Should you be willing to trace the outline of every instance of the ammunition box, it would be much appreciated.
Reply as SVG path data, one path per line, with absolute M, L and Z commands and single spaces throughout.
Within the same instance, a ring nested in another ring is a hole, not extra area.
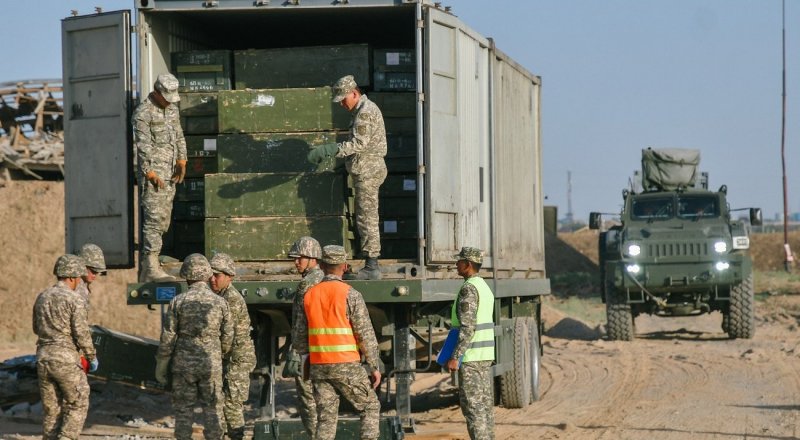
M 231 89 L 231 50 L 193 50 L 193 51 L 172 52 L 172 70 L 179 82 L 179 92 L 211 91 Z
M 187 157 L 215 157 L 217 153 L 217 135 L 208 135 L 198 136 L 194 135 L 192 136 L 185 136 L 185 139 L 187 147 Z
M 197 179 L 185 179 L 183 183 L 176 185 L 176 190 L 175 201 L 200 201 L 204 200 L 204 180 L 201 178 Z
M 374 90 L 379 91 L 416 91 L 416 72 L 376 72 L 374 74 Z
M 189 157 L 187 163 L 186 178 L 201 178 L 207 174 L 216 173 L 218 168 L 218 162 L 216 157 L 211 156 L 209 157 Z
M 415 134 L 417 130 L 416 118 L 384 117 L 384 123 L 387 134 Z
M 218 131 L 218 125 L 217 92 L 208 92 L 206 93 L 182 93 L 179 104 L 181 123 L 185 135 L 202 134 L 216 134 Z
M 219 130 L 218 115 L 214 115 L 212 116 L 180 116 L 181 126 L 185 134 L 189 135 L 206 134 L 216 134 Z
M 229 173 L 278 172 L 303 172 L 330 171 L 338 166 L 343 167 L 343 159 L 330 158 L 317 165 L 308 162 L 306 156 L 311 149 L 323 144 L 342 141 L 346 139 L 349 132 L 313 132 L 309 133 L 266 133 L 244 134 L 223 134 L 218 137 L 218 168 L 220 172 Z
M 174 221 L 175 243 L 198 243 L 203 243 L 204 239 L 204 219 L 199 220 L 181 221 Z
M 415 157 L 386 157 L 385 162 L 389 173 L 415 173 L 417 165 L 417 161 Z
M 380 219 L 380 226 L 381 238 L 417 238 L 418 234 L 418 230 L 417 219 L 413 217 L 385 217 Z
M 399 259 L 409 259 L 416 258 L 418 250 L 418 244 L 416 239 L 409 239 L 411 238 L 401 239 L 385 238 L 381 237 L 381 254 L 384 258 Z
M 101 361 L 97 371 L 91 373 L 92 376 L 101 377 L 114 381 L 127 383 L 135 386 L 151 388 L 164 389 L 155 379 L 155 356 L 159 345 L 158 341 L 119 332 L 95 325 L 91 326 L 92 340 L 98 357 Z
M 380 218 L 409 217 L 417 216 L 418 208 L 416 193 L 412 196 L 406 197 L 379 197 L 379 214 Z
M 303 47 L 264 49 L 253 49 L 234 52 L 234 61 L 236 76 L 235 86 L 236 90 L 271 88 L 296 88 L 329 86 L 344 75 L 353 75 L 358 86 L 370 86 L 370 52 L 367 44 L 348 45 Z
M 202 220 L 205 216 L 205 205 L 203 201 L 176 201 L 173 203 L 172 218 L 174 220 Z
M 216 252 L 228 253 L 235 261 L 250 261 L 283 260 L 287 259 L 286 254 L 294 241 L 301 236 L 314 236 L 323 246 L 330 244 L 344 245 L 347 252 L 352 256 L 353 236 L 349 219 L 343 216 L 328 216 L 324 217 L 271 217 L 249 218 L 206 218 L 205 223 L 206 242 L 205 255 L 212 255 Z
M 351 119 L 351 114 L 332 101 L 332 92 L 330 87 L 323 88 L 291 89 L 271 89 L 236 91 L 219 91 L 219 132 L 228 133 L 289 132 L 304 132 L 338 130 L 348 130 Z
M 389 174 L 381 186 L 379 192 L 379 196 L 384 197 L 415 196 L 417 189 L 417 178 L 415 175 L 403 174 Z
M 376 91 L 412 91 L 416 90 L 416 57 L 414 49 L 377 49 L 374 51 L 373 88 Z
M 206 176 L 205 204 L 207 217 L 219 217 L 318 216 L 345 215 L 345 177 L 342 173 L 243 173 L 241 174 L 215 174 Z
M 415 134 L 397 134 L 387 133 L 387 157 L 417 157 L 417 139 Z
M 415 93 L 401 93 L 373 92 L 368 94 L 368 98 L 374 102 L 379 107 L 384 118 L 416 118 L 416 106 L 417 102 Z

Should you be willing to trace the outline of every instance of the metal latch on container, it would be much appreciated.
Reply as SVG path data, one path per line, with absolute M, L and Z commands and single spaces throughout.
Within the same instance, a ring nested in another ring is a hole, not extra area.
M 202 6 L 208 8 L 213 7 L 217 7 L 219 2 L 217 1 L 219 0 L 207 0 L 202 3 Z

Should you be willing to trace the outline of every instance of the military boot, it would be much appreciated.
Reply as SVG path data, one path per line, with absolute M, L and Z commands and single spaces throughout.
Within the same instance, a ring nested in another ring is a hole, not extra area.
M 157 282 L 178 281 L 178 279 L 166 273 L 161 267 L 157 254 L 147 254 L 149 255 L 144 255 L 140 263 L 140 273 L 139 282 Z
M 358 273 L 354 274 L 346 279 L 359 280 L 377 280 L 381 279 L 381 273 L 379 269 L 377 257 L 367 257 L 365 260 L 365 265 Z
M 230 430 L 227 432 L 227 436 L 232 440 L 243 440 L 244 438 L 244 427 L 238 427 L 240 428 L 235 428 Z

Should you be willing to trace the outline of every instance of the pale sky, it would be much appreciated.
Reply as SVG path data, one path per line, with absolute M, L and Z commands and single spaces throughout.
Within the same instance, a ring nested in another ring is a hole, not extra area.
M 542 109 L 544 189 L 548 204 L 558 205 L 560 217 L 567 213 L 567 170 L 572 172 L 572 205 L 574 217 L 586 221 L 590 211 L 618 212 L 620 208 L 621 193 L 633 171 L 640 168 L 640 150 L 649 146 L 694 148 L 702 151 L 701 169 L 710 173 L 710 186 L 715 189 L 726 183 L 732 208 L 762 207 L 766 219 L 782 212 L 780 145 L 781 89 L 781 0 L 459 0 L 444 2 L 473 29 L 495 40 L 497 46 L 543 80 Z M 132 0 L 32 0 L 3 2 L 4 25 L 0 29 L 4 49 L 0 72 L 0 82 L 61 77 L 60 20 L 76 9 L 82 14 L 92 13 L 97 5 L 108 11 L 133 7 Z M 786 0 L 787 83 L 787 165 L 790 212 L 800 211 L 800 145 L 797 114 L 800 83 L 800 1 Z

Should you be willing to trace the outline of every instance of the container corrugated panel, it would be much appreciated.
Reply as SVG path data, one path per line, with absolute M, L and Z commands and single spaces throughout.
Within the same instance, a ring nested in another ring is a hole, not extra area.
M 263 261 L 287 259 L 286 255 L 292 243 L 299 237 L 308 235 L 317 239 L 322 246 L 330 244 L 343 245 L 348 253 L 352 254 L 353 242 L 352 223 L 346 216 L 327 216 L 323 217 L 271 217 L 249 218 L 205 218 L 206 255 L 212 255 L 216 252 L 228 253 L 236 261 Z
M 331 86 L 337 80 L 346 75 L 353 75 L 359 87 L 371 85 L 369 47 L 365 44 L 344 45 L 241 50 L 234 53 L 235 75 L 235 89 L 240 90 L 246 89 L 294 88 Z
M 231 65 L 232 53 L 228 50 L 191 50 L 193 51 L 172 52 L 172 71 L 179 82 L 179 92 L 189 92 L 226 90 L 231 89 Z
M 307 161 L 306 156 L 311 149 L 323 144 L 342 141 L 347 138 L 348 132 L 330 132 L 229 134 L 220 135 L 218 141 L 218 168 L 220 172 L 229 173 L 274 172 L 315 172 L 330 171 L 338 165 L 343 165 L 343 160 L 329 159 L 318 165 L 312 164 Z
M 242 173 L 238 174 L 218 174 L 206 176 L 205 204 L 207 217 L 225 217 L 308 216 L 312 217 L 345 215 L 345 176 L 341 173 Z
M 222 133 L 294 132 L 304 132 L 338 130 L 348 130 L 352 115 L 336 103 L 332 102 L 332 92 L 330 86 L 321 88 L 269 89 L 241 91 L 219 91 L 219 128 Z

